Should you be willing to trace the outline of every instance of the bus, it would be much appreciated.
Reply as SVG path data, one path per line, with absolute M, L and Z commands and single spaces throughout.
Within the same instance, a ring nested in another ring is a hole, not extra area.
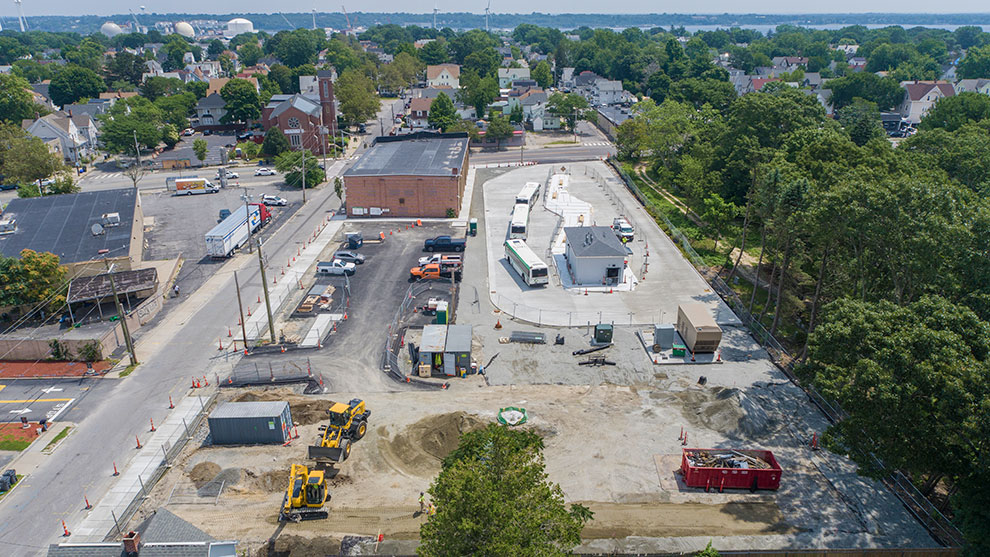
M 527 204 L 530 210 L 533 208 L 538 200 L 540 191 L 541 184 L 537 182 L 527 182 L 521 191 L 517 195 L 515 203 L 518 204 Z
M 510 220 L 509 235 L 509 239 L 526 239 L 527 235 L 529 212 L 528 205 L 519 203 L 514 206 Z
M 523 240 L 517 239 L 509 239 L 504 243 L 506 257 L 510 264 L 520 275 L 526 284 L 531 286 L 548 284 L 548 268 L 546 264 L 542 262 Z

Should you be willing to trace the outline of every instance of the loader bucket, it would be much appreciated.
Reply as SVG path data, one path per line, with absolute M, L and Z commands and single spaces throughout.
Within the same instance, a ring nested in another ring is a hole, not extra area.
M 308 446 L 308 453 L 309 459 L 316 460 L 328 460 L 334 462 L 339 462 L 345 458 L 344 453 L 345 448 L 336 447 L 332 448 L 316 446 Z

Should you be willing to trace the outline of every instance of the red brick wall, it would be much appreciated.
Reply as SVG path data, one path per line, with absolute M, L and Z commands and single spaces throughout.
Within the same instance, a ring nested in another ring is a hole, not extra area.
M 382 216 L 404 217 L 446 217 L 448 207 L 458 212 L 460 205 L 460 197 L 463 193 L 463 177 L 453 176 L 447 177 L 392 176 L 382 177 L 346 176 L 345 180 L 347 216 L 355 216 L 352 211 L 352 207 L 361 207 L 367 210 L 375 206 L 390 211 Z

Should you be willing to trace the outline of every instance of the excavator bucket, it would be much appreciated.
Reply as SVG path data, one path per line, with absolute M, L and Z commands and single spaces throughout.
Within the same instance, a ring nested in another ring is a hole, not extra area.
M 308 446 L 308 453 L 309 459 L 316 460 L 328 460 L 334 462 L 339 462 L 346 458 L 346 447 L 332 447 Z

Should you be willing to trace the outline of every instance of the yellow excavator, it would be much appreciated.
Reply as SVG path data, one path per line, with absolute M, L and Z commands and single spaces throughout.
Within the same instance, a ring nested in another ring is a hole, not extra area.
M 366 409 L 365 402 L 361 399 L 352 399 L 348 403 L 332 402 L 328 410 L 329 418 L 329 425 L 320 427 L 321 433 L 318 445 L 308 447 L 309 451 L 309 458 L 321 462 L 339 462 L 347 459 L 350 453 L 352 443 L 363 438 L 367 430 L 367 425 L 371 412 Z
M 326 484 L 324 472 L 317 470 L 310 471 L 305 465 L 292 464 L 290 471 L 290 478 L 279 517 L 280 521 L 300 522 L 306 520 L 326 519 L 329 515 L 324 506 L 331 497 Z

